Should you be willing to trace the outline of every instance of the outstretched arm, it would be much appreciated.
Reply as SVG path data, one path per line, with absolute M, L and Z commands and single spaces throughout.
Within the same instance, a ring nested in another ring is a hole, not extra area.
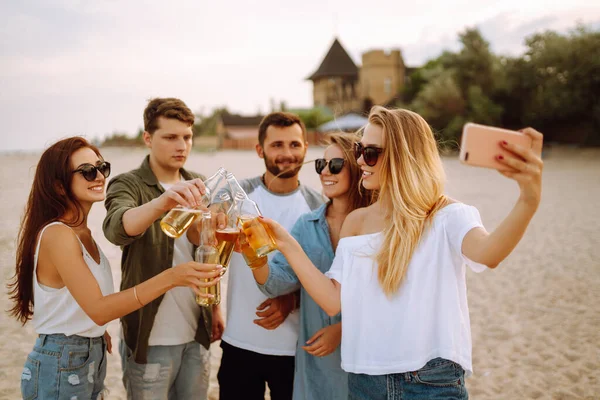
M 199 177 L 193 180 L 178 182 L 160 196 L 154 199 L 149 202 L 128 210 L 122 215 L 122 223 L 125 230 L 129 236 L 136 236 L 146 231 L 161 215 L 178 205 L 189 208 L 202 207 L 202 197 L 205 192 L 204 184 Z
M 97 282 L 83 258 L 82 252 L 78 239 L 69 227 L 57 225 L 48 228 L 48 232 L 41 238 L 40 256 L 49 267 L 54 267 L 60 276 L 64 284 L 82 309 L 97 325 L 102 326 L 112 320 L 128 314 L 142 307 L 176 286 L 188 286 L 197 294 L 204 297 L 211 297 L 204 293 L 200 293 L 199 288 L 211 286 L 217 283 L 223 270 L 215 265 L 190 262 L 173 267 L 127 290 L 104 296 Z M 206 283 L 206 278 L 216 278 Z
M 260 290 L 266 295 L 271 298 L 296 291 L 300 288 L 300 282 L 294 271 L 285 257 L 282 252 L 276 252 L 270 260 L 261 267 L 253 269 L 252 272 Z M 300 217 L 294 225 L 290 233 L 293 238 L 301 244 L 302 238 L 306 238 L 311 233 L 307 228 L 304 217 Z
M 512 155 L 508 157 L 497 156 L 498 161 L 511 168 L 511 171 L 501 171 L 500 173 L 518 183 L 520 190 L 519 199 L 509 214 L 493 232 L 487 233 L 483 228 L 477 228 L 470 231 L 465 237 L 462 244 L 462 251 L 465 256 L 474 261 L 494 268 L 512 252 L 523 236 L 530 222 L 538 207 L 541 197 L 541 193 L 543 162 L 540 158 L 543 144 L 543 135 L 530 127 L 521 131 L 532 138 L 532 148 L 530 149 L 508 143 L 499 143 L 499 145 L 509 151 Z
M 305 253 L 299 243 L 280 225 L 276 222 L 267 218 L 263 218 L 263 222 L 267 224 L 271 229 L 275 237 L 279 249 L 283 254 L 296 274 L 299 280 L 308 293 L 315 301 L 327 314 L 332 316 L 338 314 L 341 309 L 341 287 L 338 282 L 327 277 L 317 268 L 314 265 Z

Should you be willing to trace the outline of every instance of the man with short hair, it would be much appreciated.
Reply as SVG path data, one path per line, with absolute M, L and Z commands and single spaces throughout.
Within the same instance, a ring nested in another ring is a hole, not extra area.
M 293 308 L 297 308 L 297 297 L 293 294 L 269 300 L 257 287 L 251 271 L 239 253 L 234 253 L 230 259 L 227 298 L 227 322 L 221 345 L 223 353 L 218 376 L 221 400 L 247 400 L 264 399 L 265 382 L 269 387 L 272 400 L 287 400 L 292 398 L 294 371 L 294 359 L 299 327 L 299 319 L 297 314 L 288 315 Z M 263 215 L 275 220 L 290 230 L 301 215 L 315 209 L 323 203 L 323 197 L 316 191 L 301 184 L 297 178 L 303 163 L 308 145 L 305 126 L 296 114 L 277 112 L 266 116 L 259 125 L 259 142 L 256 146 L 257 155 L 264 160 L 266 169 L 263 175 L 241 181 L 241 185 L 251 199 L 256 202 Z M 255 313 L 261 318 L 256 320 Z
M 165 213 L 177 205 L 192 207 L 198 205 L 205 190 L 201 175 L 183 169 L 192 146 L 194 115 L 182 100 L 171 98 L 157 98 L 151 100 L 144 111 L 144 142 L 150 151 L 139 168 L 115 177 L 108 185 L 105 205 L 107 212 L 103 227 L 106 238 L 123 249 L 121 264 L 122 273 L 121 290 L 130 288 L 173 266 L 193 260 L 193 246 L 186 235 L 176 239 L 170 238 L 161 231 L 160 222 Z M 209 367 L 209 348 L 211 340 L 211 309 L 197 306 L 192 288 L 181 287 L 172 289 L 137 311 L 121 318 L 122 334 L 120 349 L 123 371 L 123 381 L 129 399 L 180 399 L 207 399 Z M 223 326 L 220 314 L 215 314 L 215 324 Z

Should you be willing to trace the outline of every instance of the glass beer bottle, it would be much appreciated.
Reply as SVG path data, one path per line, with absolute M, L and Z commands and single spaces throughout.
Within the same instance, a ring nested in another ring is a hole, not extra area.
M 235 199 L 237 194 L 240 193 L 244 195 L 244 197 L 247 197 L 247 194 L 243 189 L 235 177 L 233 173 L 227 173 L 226 175 L 226 179 L 230 189 L 232 198 Z
M 189 227 L 201 213 L 201 210 L 185 208 L 181 206 L 176 206 L 168 212 L 166 216 L 161 220 L 160 225 L 164 233 L 170 237 L 175 238 L 179 238 Z M 216 173 L 204 181 L 205 189 L 205 193 L 202 197 L 201 203 L 205 207 L 209 206 L 221 181 L 226 177 L 227 171 L 223 168 L 219 168 Z
M 219 197 L 219 202 L 221 206 L 218 211 L 226 214 L 227 222 L 225 228 L 218 228 L 215 235 L 217 240 L 217 249 L 219 252 L 219 264 L 223 266 L 225 272 L 229 264 L 231 256 L 234 250 L 240 231 L 236 224 L 237 222 L 231 210 L 234 210 L 234 206 L 231 202 L 231 197 L 226 193 L 222 193 Z
M 235 199 L 235 215 L 237 218 L 238 227 L 241 228 L 244 238 L 241 238 L 241 242 L 247 242 L 248 246 L 253 250 L 257 257 L 265 256 L 272 251 L 276 250 L 277 247 L 269 228 L 260 221 L 259 217 L 261 214 L 255 202 L 245 195 L 241 193 L 237 193 Z M 248 266 L 251 266 L 247 259 Z
M 196 250 L 195 255 L 195 261 L 200 263 L 213 264 L 219 264 L 219 252 L 215 245 L 216 244 L 215 233 L 212 223 L 211 212 L 203 212 L 201 215 L 201 227 L 200 244 Z M 219 304 L 221 300 L 220 291 L 220 281 L 214 285 L 209 287 L 199 287 L 201 293 L 211 294 L 215 297 L 207 298 L 196 295 L 196 302 L 201 306 L 206 307 Z M 211 281 L 211 278 L 208 278 L 203 280 L 206 284 Z

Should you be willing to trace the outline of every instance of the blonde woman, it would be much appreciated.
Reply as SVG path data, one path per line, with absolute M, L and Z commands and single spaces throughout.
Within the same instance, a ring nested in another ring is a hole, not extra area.
M 295 358 L 295 365 L 293 398 L 311 400 L 339 400 L 347 398 L 347 373 L 341 369 L 340 351 L 341 331 L 341 315 L 328 316 L 301 286 L 300 281 L 286 259 L 281 253 L 277 253 L 268 264 L 252 271 L 262 293 L 272 298 L 300 290 L 300 329 Z M 373 193 L 360 187 L 360 168 L 353 156 L 353 144 L 361 138 L 355 134 L 335 133 L 326 138 L 327 147 L 324 153 L 324 158 L 315 159 L 315 170 L 319 174 L 323 192 L 329 201 L 314 211 L 301 216 L 295 224 L 291 231 L 292 236 L 297 240 L 313 264 L 324 274 L 330 269 L 339 240 L 343 222 L 349 213 L 356 209 L 370 205 L 373 201 Z
M 349 399 L 468 399 L 463 377 L 471 373 L 471 334 L 466 289 L 465 271 L 467 266 L 476 271 L 497 267 L 511 252 L 521 239 L 539 204 L 543 163 L 540 159 L 543 137 L 530 127 L 522 131 L 534 140 L 531 150 L 501 142 L 498 147 L 509 151 L 510 157 L 496 157 L 511 171 L 501 173 L 519 184 L 520 195 L 513 209 L 495 231 L 488 233 L 484 228 L 476 208 L 449 199 L 443 195 L 445 175 L 434 137 L 428 125 L 419 115 L 407 110 L 389 110 L 382 107 L 373 107 L 362 140 L 356 144 L 355 153 L 362 170 L 363 188 L 380 191 L 378 201 L 368 207 L 354 211 L 346 217 L 332 267 L 326 275 L 315 268 L 294 239 L 273 221 L 266 220 L 275 233 L 280 251 L 285 255 L 309 295 L 331 316 L 343 310 L 342 331 L 342 368 L 348 372 Z

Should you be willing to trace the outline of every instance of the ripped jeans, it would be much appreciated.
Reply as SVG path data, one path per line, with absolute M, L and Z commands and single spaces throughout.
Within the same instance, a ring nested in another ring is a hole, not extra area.
M 120 340 L 119 349 L 121 356 L 123 372 L 123 381 L 127 394 L 127 398 L 131 400 L 207 400 L 210 370 L 210 352 L 197 342 L 191 342 L 179 345 L 159 346 L 149 346 L 147 354 L 147 364 L 137 364 L 133 358 L 131 351 L 126 345 L 124 340 Z
M 60 399 L 79 400 L 90 399 L 97 400 L 105 398 L 104 380 L 106 376 L 106 345 L 103 337 L 89 338 L 78 336 L 66 336 L 62 334 L 40 334 L 31 353 L 27 357 L 21 377 L 21 388 L 22 398 L 26 400 L 56 400 Z

